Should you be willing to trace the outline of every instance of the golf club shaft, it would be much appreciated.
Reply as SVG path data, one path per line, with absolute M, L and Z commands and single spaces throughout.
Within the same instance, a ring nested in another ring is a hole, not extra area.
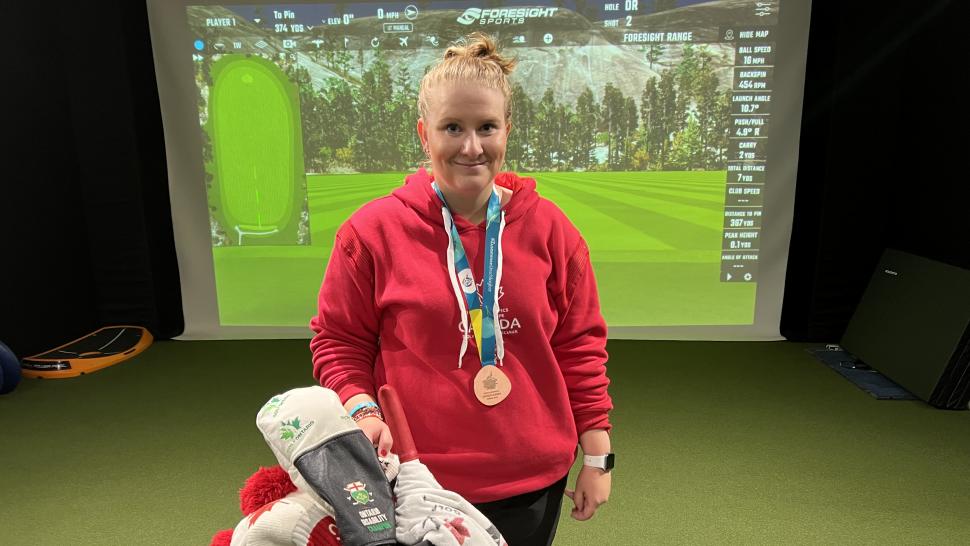
M 392 451 L 398 454 L 401 464 L 418 458 L 417 453 L 409 426 L 399 398 L 395 390 L 390 385 L 383 385 L 378 392 L 379 402 L 393 438 L 393 446 Z

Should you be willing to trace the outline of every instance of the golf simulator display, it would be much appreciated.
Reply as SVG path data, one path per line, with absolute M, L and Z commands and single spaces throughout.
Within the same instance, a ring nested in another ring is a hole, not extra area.
M 810 5 L 793 1 L 578 2 L 573 0 L 482 4 L 469 0 L 396 5 L 370 2 L 310 2 L 291 4 L 149 0 L 149 17 L 165 130 L 171 198 L 185 319 L 184 338 L 304 336 L 338 227 L 363 204 L 390 193 L 425 160 L 416 131 L 420 78 L 452 43 L 477 30 L 493 35 L 504 54 L 519 61 L 510 77 L 513 109 L 503 168 L 536 179 L 538 192 L 561 208 L 588 241 L 603 312 L 613 338 L 777 339 L 791 222 Z M 499 312 L 499 329 L 513 331 L 517 316 Z
M 154 338 L 149 331 L 140 326 L 113 326 L 100 329 L 88 335 L 43 353 L 22 359 L 21 364 L 24 376 L 34 378 L 67 378 L 95 372 L 106 367 L 120 363 L 142 352 L 152 344 Z

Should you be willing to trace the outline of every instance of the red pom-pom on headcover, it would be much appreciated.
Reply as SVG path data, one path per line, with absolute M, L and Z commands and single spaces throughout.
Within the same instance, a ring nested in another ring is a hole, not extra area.
M 282 498 L 293 492 L 297 489 L 291 480 L 287 472 L 278 465 L 271 467 L 261 467 L 250 477 L 246 481 L 240 492 L 240 507 L 244 515 L 249 515 L 264 505 Z
M 214 535 L 211 541 L 210 546 L 230 546 L 233 533 L 233 529 L 228 529 L 220 531 Z
M 240 491 L 240 507 L 244 516 L 248 516 L 263 506 L 274 501 L 281 499 L 297 489 L 291 480 L 287 472 L 278 465 L 271 467 L 260 467 L 253 475 L 248 478 Z M 210 546 L 230 546 L 234 530 L 229 529 L 216 532 L 211 541 Z

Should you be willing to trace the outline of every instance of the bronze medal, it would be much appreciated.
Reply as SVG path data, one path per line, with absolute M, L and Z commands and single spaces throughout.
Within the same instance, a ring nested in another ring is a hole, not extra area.
M 498 366 L 491 365 L 481 367 L 474 380 L 474 389 L 477 399 L 483 404 L 487 406 L 493 406 L 503 401 L 509 394 L 511 389 L 511 385 L 510 381 L 506 375 Z

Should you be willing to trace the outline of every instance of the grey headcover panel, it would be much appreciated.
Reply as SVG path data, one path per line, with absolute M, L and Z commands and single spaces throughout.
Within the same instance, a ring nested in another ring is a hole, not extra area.
M 358 429 L 333 437 L 316 447 L 300 455 L 294 462 L 296 468 L 315 493 L 332 506 L 343 546 L 395 545 L 394 505 L 390 486 L 382 470 L 373 446 L 362 431 Z

